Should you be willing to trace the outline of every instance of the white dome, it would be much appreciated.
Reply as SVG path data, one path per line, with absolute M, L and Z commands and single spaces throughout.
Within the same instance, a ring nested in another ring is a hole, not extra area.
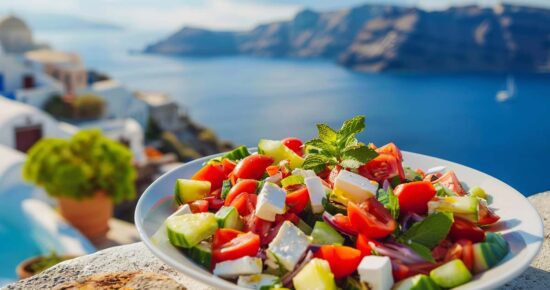
M 5 53 L 22 53 L 28 51 L 34 47 L 32 36 L 32 32 L 24 21 L 14 16 L 9 16 L 0 20 L 0 43 Z

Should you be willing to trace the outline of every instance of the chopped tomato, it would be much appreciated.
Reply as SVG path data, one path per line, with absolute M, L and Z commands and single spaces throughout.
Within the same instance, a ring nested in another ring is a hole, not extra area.
M 327 180 L 330 185 L 330 188 L 332 188 L 334 184 L 336 178 L 340 172 L 342 168 L 341 166 L 337 165 L 330 171 L 330 173 L 327 179 Z
M 206 200 L 202 199 L 201 200 L 197 200 L 190 203 L 189 204 L 191 211 L 194 213 L 208 212 L 209 204 L 210 203 Z
M 450 170 L 445 173 L 432 183 L 439 183 L 444 186 L 448 188 L 457 194 L 461 196 L 466 195 L 466 191 L 463 188 L 455 174 L 454 171 Z
M 308 204 L 309 200 L 309 194 L 307 188 L 308 187 L 302 186 L 301 188 L 291 192 L 286 195 L 286 198 L 285 202 L 290 211 L 296 214 L 300 213 L 305 209 Z
M 358 205 L 353 202 L 349 202 L 347 208 L 349 220 L 352 226 L 360 233 L 372 238 L 382 238 L 387 236 L 395 230 L 397 223 L 392 217 L 390 213 L 379 201 L 374 198 L 369 198 L 358 206 Z
M 442 261 L 445 257 L 447 253 L 452 246 L 454 244 L 448 240 L 444 240 L 432 249 L 432 255 L 436 261 Z
M 254 215 L 254 213 L 252 213 L 245 217 L 246 224 L 245 222 L 245 227 L 247 230 L 259 235 L 259 236 L 261 240 L 265 239 L 269 232 L 272 225 L 272 222 L 264 220 Z
M 396 187 L 394 192 L 398 199 L 399 203 L 400 210 L 406 213 L 415 213 L 421 215 L 427 214 L 428 208 L 427 203 L 435 196 L 436 190 L 433 185 L 429 182 L 425 181 L 416 181 L 413 182 L 401 184 Z
M 356 229 L 351 223 L 349 217 L 339 213 L 335 215 L 333 220 L 336 225 L 341 228 L 345 230 L 346 232 L 358 234 Z
M 462 257 L 462 252 L 463 250 L 461 245 L 457 243 L 456 243 L 452 245 L 447 252 L 444 258 L 443 262 L 448 262 L 457 259 L 461 259 Z
M 461 245 L 463 250 L 462 255 L 462 260 L 468 269 L 471 271 L 473 270 L 474 258 L 473 245 L 472 241 L 466 240 L 460 240 L 456 242 Z
M 232 173 L 236 178 L 249 179 L 254 179 L 258 180 L 263 176 L 266 171 L 266 168 L 272 164 L 274 160 L 271 157 L 259 154 L 255 154 L 246 157 L 239 162 Z
M 220 209 L 224 204 L 224 201 L 220 198 L 214 195 L 211 195 L 204 198 L 202 199 L 205 200 L 208 202 L 208 208 L 211 210 L 216 211 Z
M 342 278 L 347 276 L 355 272 L 358 266 L 361 261 L 362 257 L 361 251 L 348 246 L 344 246 L 324 245 L 315 253 L 315 257 L 320 258 L 326 260 L 329 264 L 332 272 L 335 278 Z
M 500 216 L 499 216 L 493 212 L 494 211 L 489 208 L 488 208 L 486 204 L 480 202 L 479 207 L 479 219 L 477 223 L 479 225 L 484 226 L 492 224 L 500 220 Z
M 282 140 L 282 144 L 286 146 L 288 148 L 293 151 L 298 155 L 301 156 L 303 156 L 303 143 L 300 139 L 293 137 L 289 137 Z
M 399 281 L 418 274 L 422 274 L 429 275 L 429 272 L 435 268 L 441 265 L 440 263 L 434 263 L 426 262 L 411 264 L 406 265 L 398 260 L 393 259 L 391 262 L 392 264 L 392 272 L 395 282 Z
M 379 245 L 380 243 L 379 242 L 364 235 L 360 234 L 357 237 L 356 244 L 356 248 L 361 251 L 362 257 L 367 256 L 372 254 L 373 249 L 370 244 L 371 242 L 375 244 L 375 245 Z
M 386 153 L 382 153 L 372 160 L 358 168 L 358 173 L 366 177 L 371 180 L 374 180 L 381 184 L 385 180 L 389 179 L 395 176 L 399 176 L 401 179 L 405 179 L 404 173 L 401 162 L 395 156 Z
M 236 237 L 221 245 L 213 248 L 212 254 L 212 258 L 215 264 L 216 263 L 224 261 L 237 259 L 246 256 L 256 256 L 258 252 L 260 245 L 260 241 L 259 236 L 251 232 L 249 232 L 244 234 L 240 234 Z
M 198 180 L 209 181 L 211 184 L 211 192 L 221 187 L 223 182 L 226 177 L 226 175 L 224 172 L 223 166 L 218 164 L 207 164 L 192 176 L 192 180 Z
M 256 204 L 257 199 L 257 195 L 252 193 L 243 192 L 236 196 L 230 204 L 231 206 L 235 207 L 238 212 L 240 216 L 245 216 L 253 212 Z
M 244 234 L 245 233 L 234 229 L 226 228 L 219 228 L 221 229 L 217 229 L 213 237 L 212 242 L 212 248 L 219 248 L 219 247 L 235 238 L 240 234 Z
M 449 238 L 455 242 L 462 239 L 470 240 L 470 241 L 475 243 L 477 242 L 481 242 L 485 240 L 485 231 L 478 226 L 471 222 L 467 220 L 455 216 L 454 221 L 451 227 L 449 234 Z
M 321 179 L 327 179 L 331 173 L 331 169 L 327 167 L 324 170 L 317 174 Z
M 281 215 L 277 215 L 275 220 L 272 224 L 271 222 L 271 227 L 268 232 L 264 237 L 265 238 L 261 238 L 261 245 L 267 245 L 275 238 L 279 231 L 283 223 L 288 220 L 289 221 L 295 224 L 299 223 L 299 217 L 293 213 L 289 212 L 286 213 Z
M 227 206 L 231 204 L 233 200 L 234 199 L 241 193 L 245 192 L 253 194 L 255 194 L 258 186 L 259 181 L 252 179 L 242 179 L 231 188 L 226 196 L 224 204 Z
M 375 148 L 376 152 L 381 153 L 391 154 L 392 155 L 400 161 L 404 161 L 403 160 L 402 154 L 399 148 L 393 143 L 389 143 L 385 145 L 376 149 Z
M 422 179 L 424 179 L 426 175 L 424 171 L 422 169 L 418 168 L 416 169 L 416 173 L 420 174 Z
M 279 171 L 279 166 L 277 165 L 271 165 L 266 168 L 266 171 L 269 176 L 273 176 L 277 174 Z
M 233 171 L 236 166 L 236 163 L 226 158 L 225 157 L 222 161 L 222 164 L 224 171 L 225 174 L 228 175 Z

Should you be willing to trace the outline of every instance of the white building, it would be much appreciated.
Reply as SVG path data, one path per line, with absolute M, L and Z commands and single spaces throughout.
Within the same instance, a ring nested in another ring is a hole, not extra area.
M 71 136 L 79 130 L 74 126 L 57 121 L 49 115 L 42 111 L 34 107 L 4 98 L 0 96 L 0 144 L 10 148 L 25 152 L 43 137 L 51 137 L 66 138 Z
M 119 82 L 114 80 L 107 80 L 94 83 L 87 87 L 80 89 L 77 93 L 78 95 L 91 94 L 99 96 L 103 98 L 107 105 L 104 117 L 108 119 L 125 118 L 132 118 L 136 120 L 142 128 L 146 128 L 149 115 L 149 111 L 147 103 L 135 97 L 134 93 L 125 86 Z
M 180 115 L 186 113 L 181 111 L 181 107 L 176 104 L 175 101 L 165 94 L 160 92 L 137 92 L 136 97 L 146 103 L 149 108 L 149 115 L 151 119 L 155 121 L 158 126 L 163 130 L 170 131 L 177 131 L 181 129 L 181 122 L 179 122 Z
M 11 54 L 21 54 L 31 50 L 45 47 L 45 45 L 36 44 L 33 39 L 32 32 L 25 22 L 19 18 L 12 15 L 0 19 L 0 45 L 4 53 Z

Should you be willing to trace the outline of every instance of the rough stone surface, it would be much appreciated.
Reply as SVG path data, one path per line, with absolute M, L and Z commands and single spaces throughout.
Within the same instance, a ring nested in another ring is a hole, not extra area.
M 61 284 L 85 279 L 92 275 L 119 272 L 132 272 L 136 271 L 154 273 L 167 276 L 189 289 L 199 290 L 208 289 L 213 289 L 174 270 L 153 256 L 141 242 L 128 245 L 110 248 L 93 254 L 64 262 L 38 275 L 11 285 L 6 289 L 51 289 Z M 529 197 L 530 202 L 535 206 L 543 218 L 545 229 L 545 240 L 541 251 L 535 260 L 524 274 L 503 286 L 502 289 L 517 289 L 542 290 L 550 289 L 550 191 Z

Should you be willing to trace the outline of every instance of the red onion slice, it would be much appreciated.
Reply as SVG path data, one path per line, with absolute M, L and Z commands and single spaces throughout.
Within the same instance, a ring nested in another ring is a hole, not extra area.
M 331 214 L 326 211 L 325 211 L 322 216 L 323 220 L 327 223 L 332 227 L 341 233 L 342 233 L 349 236 L 356 236 L 357 234 L 357 232 L 346 229 L 342 227 L 335 222 L 334 218 Z
M 398 260 L 405 264 L 412 264 L 419 263 L 427 261 L 409 248 L 403 245 L 395 243 L 384 243 L 386 244 L 375 245 L 374 243 L 370 243 L 370 245 L 375 251 L 381 255 L 390 257 L 390 258 Z

